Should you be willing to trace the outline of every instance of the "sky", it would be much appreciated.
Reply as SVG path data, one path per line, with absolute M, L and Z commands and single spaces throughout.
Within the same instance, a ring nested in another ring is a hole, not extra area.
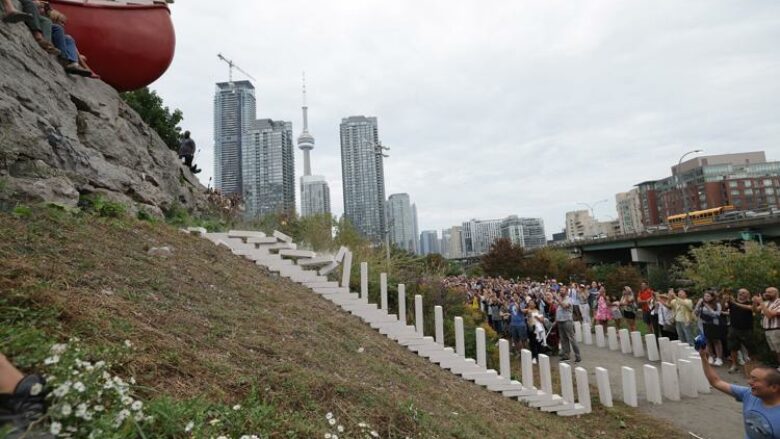
M 343 215 L 339 128 L 340 119 L 352 115 L 377 116 L 381 141 L 391 149 L 385 162 L 386 194 L 407 192 L 418 207 L 420 230 L 445 229 L 471 219 L 493 219 L 513 215 L 544 218 L 547 235 L 563 230 L 566 212 L 607 199 L 593 208 L 598 220 L 616 219 L 615 193 L 627 191 L 639 182 L 666 177 L 684 152 L 702 148 L 705 155 L 765 150 L 769 160 L 780 160 L 780 3 L 776 0 L 588 0 L 527 0 L 459 1 L 427 0 L 236 1 L 181 0 L 170 6 L 177 34 L 177 52 L 169 72 L 152 85 L 168 106 L 184 111 L 183 127 L 191 131 L 199 149 L 196 161 L 204 171 L 198 176 L 205 185 L 213 175 L 213 84 L 228 80 L 228 66 L 216 57 L 220 52 L 256 79 L 258 118 L 292 121 L 295 137 L 301 132 L 302 72 L 306 71 L 311 131 L 317 142 L 312 154 L 313 173 L 324 175 L 330 184 L 333 214 Z M 302 172 L 302 152 L 296 148 L 296 185 Z M 234 80 L 246 78 L 234 71 Z

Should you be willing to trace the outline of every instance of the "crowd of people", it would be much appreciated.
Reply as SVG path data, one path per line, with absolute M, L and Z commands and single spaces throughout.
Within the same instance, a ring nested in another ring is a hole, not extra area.
M 444 287 L 461 290 L 468 305 L 483 312 L 490 327 L 502 336 L 510 338 L 517 348 L 529 347 L 535 357 L 544 350 L 555 355 L 560 342 L 562 359 L 569 359 L 569 345 L 575 353 L 575 361 L 580 355 L 569 329 L 573 321 L 606 326 L 611 325 L 633 331 L 637 330 L 637 322 L 641 320 L 647 332 L 693 345 L 697 334 L 704 334 L 707 342 L 708 362 L 717 368 L 729 362 L 729 373 L 737 372 L 750 361 L 756 350 L 754 335 L 754 316 L 759 315 L 768 346 L 777 356 L 780 364 L 780 300 L 777 288 L 769 287 L 760 295 L 740 288 L 735 295 L 729 290 L 707 290 L 696 301 L 683 289 L 670 289 L 665 293 L 654 291 L 645 281 L 639 285 L 636 294 L 631 286 L 624 286 L 620 295 L 609 295 L 605 286 L 599 282 L 562 284 L 554 279 L 537 282 L 529 280 L 511 280 L 499 278 L 470 278 L 462 276 L 444 279 Z
M 87 65 L 87 58 L 79 52 L 74 38 L 66 32 L 67 17 L 63 13 L 52 8 L 48 1 L 40 0 L 18 0 L 21 5 L 21 11 L 17 10 L 12 0 L 1 0 L 3 12 L 2 21 L 7 24 L 24 22 L 38 45 L 46 52 L 56 57 L 67 73 L 95 79 L 100 77 Z

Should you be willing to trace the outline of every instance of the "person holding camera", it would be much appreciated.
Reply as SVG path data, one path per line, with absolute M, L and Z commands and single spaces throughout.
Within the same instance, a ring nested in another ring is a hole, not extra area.
M 573 351 L 575 356 L 575 363 L 581 362 L 581 355 L 575 338 L 573 318 L 573 306 L 566 288 L 562 288 L 556 298 L 557 309 L 556 312 L 556 320 L 560 337 L 561 347 L 560 360 L 565 361 L 569 360 L 570 351 Z
M 774 287 L 768 287 L 764 293 L 764 301 L 759 305 L 759 309 L 762 315 L 762 328 L 764 329 L 767 342 L 770 348 L 777 356 L 780 363 L 780 297 L 778 297 L 778 289 Z

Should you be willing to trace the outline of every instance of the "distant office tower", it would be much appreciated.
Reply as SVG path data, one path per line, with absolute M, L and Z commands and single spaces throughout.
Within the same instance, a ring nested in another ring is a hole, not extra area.
M 600 237 L 609 237 L 618 235 L 620 232 L 619 220 L 601 222 L 592 217 L 588 210 L 579 210 L 566 213 L 566 238 L 570 241 Z
M 620 227 L 620 234 L 638 233 L 643 231 L 641 202 L 638 189 L 635 188 L 628 192 L 616 194 L 616 206 L 618 213 L 618 220 Z
M 303 96 L 303 105 L 302 109 L 303 119 L 303 130 L 298 139 L 298 147 L 304 152 L 304 173 L 301 179 L 301 216 L 308 216 L 322 214 L 330 214 L 330 193 L 328 184 L 324 177 L 319 175 L 311 175 L 310 153 L 313 149 L 315 144 L 315 140 L 308 130 L 308 107 L 306 99 L 306 89 L 304 81 Z
M 217 83 L 214 101 L 214 174 L 215 188 L 225 194 L 242 194 L 242 153 L 243 141 L 248 130 L 255 120 L 256 116 L 256 110 L 255 87 L 248 81 L 237 81 L 235 82 Z
M 388 225 L 390 229 L 390 240 L 392 244 L 399 248 L 412 253 L 416 253 L 416 243 L 413 213 L 409 195 L 404 193 L 390 195 L 387 203 Z
M 473 219 L 462 224 L 462 247 L 464 256 L 478 256 L 487 253 L 494 241 L 501 237 L 501 224 L 502 220 L 498 219 L 490 220 L 479 220 Z
M 449 257 L 449 252 L 451 237 L 451 229 L 443 229 L 441 232 L 441 238 L 439 242 L 440 254 L 446 258 Z
M 382 152 L 378 134 L 378 126 L 376 117 L 354 116 L 342 119 L 340 126 L 342 171 L 345 217 L 365 236 L 375 242 L 381 242 L 386 232 L 385 199 L 385 190 Z
M 546 244 L 546 237 L 543 220 L 540 218 L 522 218 L 512 215 L 503 220 L 501 224 L 501 236 L 508 239 L 514 244 L 518 245 L 526 249 L 532 249 L 544 247 Z
M 440 253 L 439 245 L 438 232 L 435 230 L 431 230 L 429 231 L 423 231 L 420 236 L 421 254 L 424 255 Z
M 243 196 L 246 207 L 246 215 L 252 217 L 281 212 L 294 213 L 295 205 L 294 160 L 292 126 L 291 122 L 275 121 L 268 119 L 262 119 L 254 122 L 245 135 L 243 148 L 242 161 Z
M 446 257 L 451 258 L 459 258 L 463 257 L 462 237 L 462 233 L 463 229 L 461 226 L 453 226 L 452 228 L 448 229 L 450 238 L 449 241 L 449 247 L 446 251 Z
M 418 222 L 418 215 L 417 208 L 416 204 L 412 204 L 413 225 L 414 237 L 414 254 L 420 254 L 420 242 L 419 240 L 420 234 Z

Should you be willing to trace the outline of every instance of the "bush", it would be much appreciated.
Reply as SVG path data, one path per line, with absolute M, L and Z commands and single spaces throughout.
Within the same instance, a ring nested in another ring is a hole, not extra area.
M 774 244 L 762 246 L 753 242 L 747 242 L 740 247 L 724 244 L 706 244 L 700 247 L 692 248 L 686 256 L 678 258 L 676 270 L 680 276 L 690 280 L 694 285 L 695 291 L 701 292 L 710 288 L 720 289 L 727 288 L 734 290 L 741 288 L 746 288 L 754 294 L 762 293 L 767 287 L 780 285 L 780 249 Z
M 126 207 L 120 203 L 107 200 L 99 195 L 87 195 L 80 197 L 78 205 L 83 211 L 93 213 L 100 217 L 113 218 L 120 218 L 124 216 L 126 212 Z
M 22 218 L 28 218 L 32 216 L 32 210 L 29 206 L 23 205 L 18 205 L 12 210 L 12 214 L 17 217 Z

